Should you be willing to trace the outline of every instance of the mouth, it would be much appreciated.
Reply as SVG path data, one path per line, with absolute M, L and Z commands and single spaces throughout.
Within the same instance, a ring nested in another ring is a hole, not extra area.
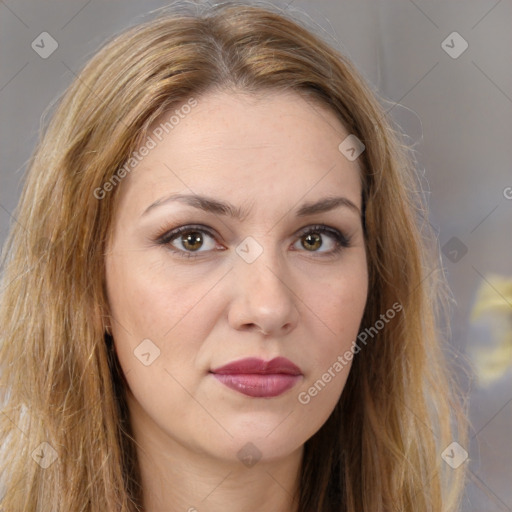
M 250 358 L 242 359 L 212 370 L 210 372 L 217 380 L 229 388 L 248 396 L 259 398 L 269 398 L 278 396 L 295 386 L 301 379 L 303 375 L 299 367 L 286 358 L 279 357 L 268 361 L 256 358 Z

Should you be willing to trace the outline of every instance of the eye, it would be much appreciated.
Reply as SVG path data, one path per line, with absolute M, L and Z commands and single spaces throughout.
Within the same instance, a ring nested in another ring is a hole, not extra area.
M 184 257 L 197 257 L 202 253 L 206 253 L 218 247 L 215 241 L 215 235 L 209 229 L 204 226 L 198 225 L 185 225 L 164 233 L 157 238 L 157 243 L 165 246 L 178 255 Z M 295 235 L 300 238 L 295 242 L 294 248 L 299 242 L 306 252 L 317 253 L 322 257 L 334 256 L 339 253 L 342 249 L 350 246 L 350 239 L 338 230 L 324 225 L 316 225 L 305 228 Z
M 215 248 L 214 235 L 203 226 L 186 225 L 175 229 L 165 233 L 157 239 L 157 243 L 168 246 L 173 251 L 184 257 L 194 257 L 192 253 L 205 252 Z M 200 251 L 199 249 L 203 248 L 205 240 L 209 238 L 213 241 L 206 245 L 206 250 Z
M 350 239 L 336 229 L 323 225 L 317 225 L 306 228 L 299 233 L 299 240 L 295 243 L 300 243 L 306 250 L 307 252 L 320 253 L 324 256 L 335 255 L 341 251 L 342 249 L 350 246 Z M 328 242 L 326 244 L 324 240 L 327 235 Z M 320 251 L 321 248 L 326 249 Z

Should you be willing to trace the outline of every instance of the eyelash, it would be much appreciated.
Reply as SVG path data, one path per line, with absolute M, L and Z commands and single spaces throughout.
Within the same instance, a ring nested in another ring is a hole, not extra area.
M 171 245 L 172 241 L 184 233 L 195 232 L 205 233 L 213 239 L 216 238 L 215 234 L 209 229 L 201 225 L 185 225 L 169 231 L 167 227 L 162 229 L 163 232 L 156 238 L 156 243 L 163 246 L 167 246 L 167 248 L 181 257 L 188 258 L 200 257 L 201 252 L 210 252 L 208 251 L 185 251 L 177 248 Z M 336 248 L 326 253 L 320 253 L 322 258 L 334 257 L 338 254 L 345 248 L 350 247 L 351 237 L 346 236 L 338 230 L 324 225 L 319 224 L 310 226 L 301 230 L 297 233 L 298 239 L 310 233 L 328 234 L 335 240 Z M 318 251 L 305 251 L 315 253 Z

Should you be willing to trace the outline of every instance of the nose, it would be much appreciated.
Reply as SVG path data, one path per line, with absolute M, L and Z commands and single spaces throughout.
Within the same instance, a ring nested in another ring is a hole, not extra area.
M 232 328 L 241 331 L 247 331 L 262 332 L 267 335 L 281 336 L 290 332 L 296 327 L 299 317 L 299 313 L 296 306 L 298 299 L 293 290 L 293 286 L 282 264 L 278 265 L 275 260 L 265 256 L 265 252 L 255 261 L 249 264 L 241 259 L 236 262 L 232 278 L 234 282 L 234 295 L 229 309 L 228 318 L 229 323 Z

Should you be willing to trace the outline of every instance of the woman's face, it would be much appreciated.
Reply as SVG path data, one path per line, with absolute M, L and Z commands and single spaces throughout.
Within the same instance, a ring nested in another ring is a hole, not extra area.
M 325 423 L 340 397 L 350 369 L 350 361 L 343 356 L 356 338 L 367 298 L 367 266 L 361 216 L 361 191 L 359 163 L 345 158 L 338 147 L 348 134 L 333 113 L 292 93 L 270 93 L 260 98 L 229 92 L 212 92 L 197 98 L 196 106 L 167 114 L 153 126 L 145 149 L 134 155 L 140 162 L 122 181 L 112 243 L 106 255 L 106 278 L 115 348 L 128 384 L 128 403 L 136 437 L 163 452 L 178 448 L 227 461 L 273 459 L 294 453 Z M 290 361 L 265 366 L 265 362 L 280 357 Z M 254 365 L 235 362 L 248 358 L 260 359 Z M 212 372 L 230 363 L 233 367 Z

